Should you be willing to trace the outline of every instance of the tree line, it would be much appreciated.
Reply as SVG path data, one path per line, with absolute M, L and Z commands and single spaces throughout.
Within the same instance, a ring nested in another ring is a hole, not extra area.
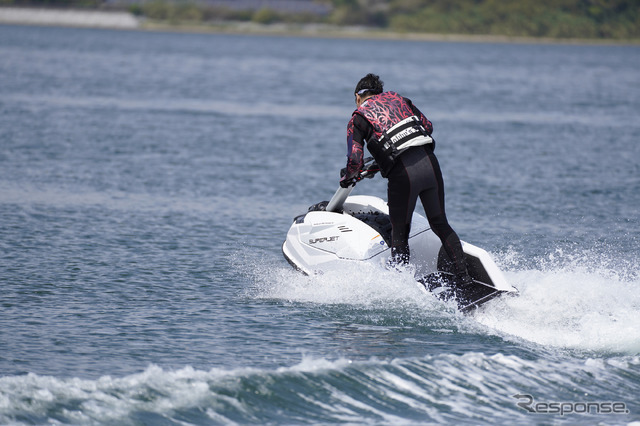
M 602 38 L 629 39 L 640 38 L 640 1 L 636 0 L 442 0 L 397 0 L 381 1 L 333 0 L 337 8 L 350 11 L 347 15 L 358 16 L 351 11 L 367 10 L 362 19 L 368 20 L 368 25 L 379 25 L 397 31 L 466 34 L 484 34 L 514 36 L 565 38 Z
M 326 23 L 340 26 L 355 25 L 396 32 L 419 33 L 489 35 L 522 37 L 632 39 L 640 39 L 640 0 L 313 0 L 331 5 L 329 14 L 297 13 L 281 10 L 234 10 L 210 4 L 202 0 L 163 0 L 129 1 L 125 3 L 101 0 L 0 0 L 0 5 L 20 5 L 57 7 L 124 8 L 139 16 L 150 20 L 178 24 L 205 24 L 223 21 L 251 21 L 264 24 L 281 23 Z

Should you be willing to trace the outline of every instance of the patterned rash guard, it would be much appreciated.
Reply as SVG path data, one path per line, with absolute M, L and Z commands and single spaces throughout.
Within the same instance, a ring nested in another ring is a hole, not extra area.
M 342 180 L 349 180 L 356 176 L 363 166 L 364 152 L 364 146 L 367 141 L 376 140 L 387 130 L 404 119 L 414 115 L 419 117 L 428 134 L 431 135 L 433 128 L 432 124 L 410 100 L 394 92 L 384 92 L 369 98 L 358 108 L 354 112 L 347 128 L 347 172 Z

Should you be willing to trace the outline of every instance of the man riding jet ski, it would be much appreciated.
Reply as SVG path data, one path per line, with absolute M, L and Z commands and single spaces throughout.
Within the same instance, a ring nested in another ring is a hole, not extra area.
M 359 81 L 355 89 L 356 108 L 349 123 L 347 133 L 348 154 L 347 171 L 340 181 L 342 188 L 350 185 L 363 166 L 363 148 L 365 144 L 381 168 L 381 174 L 388 179 L 388 196 L 389 214 L 392 227 L 391 252 L 391 262 L 395 264 L 407 264 L 410 259 L 410 249 L 408 241 L 414 209 L 419 196 L 432 230 L 438 236 L 454 267 L 455 274 L 461 286 L 472 285 L 472 280 L 467 270 L 459 237 L 449 224 L 445 212 L 443 179 L 438 161 L 434 153 L 435 143 L 431 135 L 434 126 L 410 100 L 394 92 L 383 92 L 383 83 L 377 75 L 369 74 Z
M 318 214 L 298 216 L 283 246 L 285 257 L 295 266 L 308 273 L 310 267 L 333 261 L 332 256 L 341 259 L 365 260 L 373 258 L 390 249 L 387 266 L 401 268 L 411 263 L 419 266 L 420 279 L 429 291 L 446 285 L 450 290 L 442 294 L 443 299 L 455 295 L 462 308 L 476 306 L 504 291 L 513 291 L 486 252 L 469 245 L 469 250 L 464 249 L 458 236 L 449 224 L 445 213 L 443 180 L 438 161 L 434 153 L 435 142 L 431 136 L 433 125 L 411 101 L 394 92 L 383 92 L 383 83 L 377 75 L 369 74 L 358 82 L 354 94 L 357 107 L 349 123 L 347 132 L 348 160 L 340 181 L 340 189 L 326 208 L 322 203 L 311 207 L 310 211 Z M 364 169 L 364 148 L 365 144 L 375 160 L 382 175 L 388 179 L 388 205 L 374 197 L 346 199 L 357 181 L 374 173 L 372 168 Z M 413 213 L 418 197 L 422 202 L 428 221 Z M 377 250 L 362 243 L 373 232 L 370 241 L 375 241 Z M 344 218 L 343 224 L 334 216 L 336 212 L 348 215 L 352 220 Z M 480 263 L 468 261 L 469 251 L 475 252 Z M 493 272 L 487 278 L 485 262 Z M 478 281 L 484 282 L 486 288 L 478 290 Z M 333 234 L 323 235 L 324 230 L 332 230 Z M 346 238 L 343 233 L 355 232 Z

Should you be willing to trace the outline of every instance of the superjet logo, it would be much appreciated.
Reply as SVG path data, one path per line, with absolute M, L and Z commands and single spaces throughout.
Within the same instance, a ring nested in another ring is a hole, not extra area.
M 332 236 L 330 237 L 323 237 L 309 240 L 309 244 L 313 244 L 320 243 L 337 241 L 339 237 L 340 236 Z

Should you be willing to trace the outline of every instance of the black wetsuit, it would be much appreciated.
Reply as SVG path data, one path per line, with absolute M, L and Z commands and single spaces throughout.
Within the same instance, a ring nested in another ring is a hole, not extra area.
M 411 221 L 418 197 L 421 202 L 432 230 L 440 239 L 445 250 L 456 266 L 456 272 L 464 273 L 463 255 L 460 241 L 457 235 L 448 222 L 445 210 L 445 197 L 443 179 L 438 161 L 431 147 L 427 145 L 410 148 L 400 155 L 388 176 L 388 202 L 390 217 L 392 225 L 392 255 L 395 260 L 403 263 L 409 261 L 409 248 L 408 241 Z

